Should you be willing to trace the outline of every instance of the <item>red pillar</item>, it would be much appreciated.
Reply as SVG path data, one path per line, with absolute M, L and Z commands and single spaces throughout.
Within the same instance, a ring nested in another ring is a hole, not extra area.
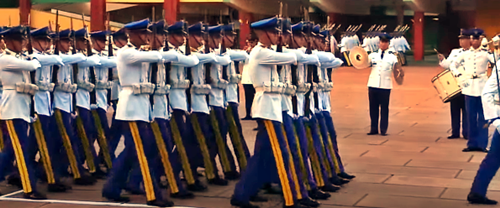
M 91 5 L 91 14 L 90 27 L 92 31 L 105 30 L 106 18 L 106 0 L 92 0 L 90 1 Z
M 20 20 L 20 24 L 23 25 L 27 25 L 28 23 L 28 17 L 30 13 L 31 9 L 31 1 L 29 0 L 19 0 L 19 4 Z
M 340 24 L 342 20 L 341 19 L 341 14 L 337 13 L 329 13 L 327 14 L 330 19 L 330 24 L 335 23 L 337 25 L 339 25 Z
M 414 15 L 414 22 L 413 26 L 414 30 L 414 44 L 413 48 L 414 56 L 415 61 L 419 61 L 423 60 L 424 56 L 424 12 L 415 12 Z
M 244 48 L 246 45 L 246 39 L 248 35 L 249 35 L 251 31 L 250 29 L 250 25 L 253 21 L 253 16 L 252 14 L 242 10 L 239 10 L 238 12 L 239 16 L 240 28 L 240 48 Z
M 164 4 L 163 4 L 165 12 L 165 20 L 168 24 L 172 24 L 176 22 L 177 21 L 177 17 L 180 9 L 179 8 L 180 5 L 179 0 L 164 0 Z

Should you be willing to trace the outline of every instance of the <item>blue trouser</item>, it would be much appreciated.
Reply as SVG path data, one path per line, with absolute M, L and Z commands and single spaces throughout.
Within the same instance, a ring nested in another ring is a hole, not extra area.
M 120 197 L 121 190 L 125 188 L 127 179 L 131 170 L 139 164 L 145 188 L 147 201 L 162 200 L 162 194 L 155 176 L 155 166 L 154 162 L 158 155 L 158 152 L 155 141 L 151 133 L 149 125 L 147 122 L 139 121 L 123 121 L 121 129 L 126 130 L 123 132 L 125 139 L 125 147 L 122 153 L 117 158 L 114 163 L 107 181 L 103 188 L 103 195 L 109 198 L 116 198 Z
M 464 138 L 468 138 L 468 136 L 467 127 L 468 125 L 465 106 L 465 98 L 463 94 L 459 94 L 457 97 L 453 98 L 450 102 L 450 111 L 451 117 L 452 131 L 452 135 L 455 136 L 460 136 L 460 130 L 462 127 L 462 134 Z M 460 125 L 461 123 L 461 119 L 462 121 L 462 125 Z
M 190 118 L 187 114 L 187 112 L 183 110 L 177 109 L 173 109 L 172 118 L 175 122 L 177 124 L 178 130 L 181 136 L 183 145 L 185 149 L 188 160 L 190 164 L 192 174 L 194 179 L 196 179 L 197 168 L 203 163 L 202 158 L 198 157 L 199 149 L 197 144 L 196 139 L 191 131 L 189 131 L 188 125 L 191 123 Z M 180 145 L 176 144 L 177 148 Z M 184 169 L 184 175 L 186 172 Z M 174 142 L 175 144 L 175 139 Z
M 486 149 L 488 142 L 488 128 L 484 128 L 484 125 L 488 123 L 485 120 L 482 104 L 481 97 L 477 97 L 469 96 L 465 95 L 466 110 L 467 114 L 468 126 L 468 131 L 469 135 L 467 145 L 470 148 L 479 148 Z
M 72 167 L 72 171 L 75 178 L 80 178 L 82 174 L 88 172 L 80 165 L 84 163 L 84 158 L 81 157 L 81 149 L 78 147 L 81 143 L 78 137 L 74 131 L 72 124 L 73 120 L 70 113 L 57 109 L 56 109 L 51 123 L 53 135 L 51 135 L 57 137 L 54 140 L 54 148 L 64 148 L 59 150 L 61 154 L 60 161 L 57 162 L 61 164 L 56 166 L 57 171 L 63 176 L 67 176 L 68 172 L 67 170 L 68 166 Z M 67 135 L 71 147 L 70 149 L 66 149 L 63 144 L 63 136 L 66 137 Z M 65 135 L 61 135 L 61 130 L 65 130 Z M 78 172 L 75 175 L 75 167 Z M 67 151 L 72 151 L 71 155 Z
M 326 124 L 325 119 L 322 113 L 315 114 L 318 124 L 319 124 L 319 128 L 323 142 L 324 151 L 325 155 L 330 167 L 330 171 L 332 172 L 332 175 L 336 175 L 335 164 L 334 152 L 331 152 L 329 146 L 328 146 L 330 141 L 331 143 L 329 136 L 329 132 Z
M 294 189 L 292 177 L 288 168 L 289 155 L 280 122 L 260 119 L 257 119 L 258 126 L 258 130 L 256 138 L 254 155 L 248 160 L 247 169 L 243 171 L 241 179 L 236 185 L 233 197 L 234 199 L 244 203 L 249 201 L 251 196 L 255 195 L 265 183 L 269 183 L 275 181 L 276 176 L 279 176 L 279 180 L 282 188 L 285 201 L 285 205 L 290 206 L 294 204 Z
M 122 125 L 120 120 L 116 120 L 115 118 L 116 114 L 116 108 L 118 101 L 119 100 L 114 100 L 110 102 L 112 102 L 115 109 L 113 113 L 111 126 L 109 131 L 110 135 L 109 139 L 107 136 L 108 141 L 108 145 L 112 161 L 116 158 L 115 152 L 116 150 L 122 135 L 123 130 L 120 129 Z
M 299 156 L 299 151 L 301 154 L 301 150 L 299 146 L 300 145 L 297 141 L 297 135 L 295 134 L 295 130 L 293 120 L 291 116 L 286 112 L 288 111 L 283 111 L 282 113 L 283 119 L 283 123 L 284 129 L 286 133 L 286 138 L 288 141 L 288 143 L 295 168 L 295 173 L 292 172 L 292 174 L 296 174 L 298 181 L 302 198 L 308 198 L 308 194 L 307 189 L 305 185 L 304 177 L 302 173 L 301 167 L 301 163 L 303 162 Z
M 96 111 L 99 117 L 100 123 L 100 125 L 103 131 L 108 146 L 108 150 L 107 150 L 108 152 L 110 148 L 109 147 L 110 142 L 108 141 L 112 138 L 112 134 L 111 134 L 107 116 L 107 111 L 101 108 L 97 108 Z M 102 147 L 101 149 L 99 153 L 99 158 L 101 162 L 101 163 L 106 164 L 102 149 Z M 97 133 L 98 135 L 97 127 L 95 127 L 96 129 L 96 137 L 98 136 Z M 110 152 L 111 159 L 113 159 L 112 152 Z M 100 146 L 101 148 L 102 146 L 102 144 L 101 143 Z M 100 142 L 99 139 L 98 142 Z M 110 168 L 112 167 L 107 167 Z
M 232 102 L 228 102 L 228 104 L 232 109 L 232 115 L 236 124 L 239 134 L 241 138 L 241 142 L 244 152 L 244 154 L 248 160 L 249 156 L 250 158 L 250 153 L 245 139 L 243 134 L 240 120 L 239 111 L 238 113 L 239 104 L 237 103 Z
M 325 120 L 326 125 L 330 134 L 330 138 L 333 145 L 333 146 L 338 163 L 341 173 L 345 171 L 342 161 L 342 160 L 340 156 L 338 147 L 336 129 L 335 131 L 333 120 L 329 111 L 323 111 L 322 113 Z
M 322 139 L 319 132 L 320 132 L 318 128 L 318 122 L 314 114 L 311 114 L 311 117 L 307 123 L 311 130 L 311 134 L 312 136 L 314 149 L 318 157 L 319 162 L 320 166 L 321 174 L 323 178 L 325 185 L 331 185 L 330 180 L 329 182 L 329 177 L 325 162 L 326 158 L 325 157 L 322 153 L 323 153 L 323 148 L 321 144 L 322 140 Z
M 489 151 L 483 160 L 480 166 L 476 176 L 472 185 L 471 192 L 478 194 L 482 196 L 486 196 L 487 189 L 492 179 L 496 174 L 500 166 L 500 136 L 499 131 L 495 129 L 492 140 L 491 146 Z
M 31 146 L 36 146 L 37 144 L 33 137 L 28 137 L 28 122 L 21 119 L 15 119 L 11 120 L 4 120 L 6 124 L 9 134 L 9 139 L 4 139 L 4 147 L 0 155 L 0 181 L 5 180 L 5 176 L 11 173 L 14 160 L 16 160 L 17 166 L 22 180 L 24 193 L 36 192 L 37 177 L 35 171 L 36 167 L 34 161 L 30 158 L 34 158 L 36 151 L 29 151 L 34 148 Z
M 314 176 L 314 175 L 310 166 L 309 160 L 308 145 L 308 140 L 304 122 L 304 117 L 300 117 L 295 120 L 295 129 L 296 129 L 299 140 L 301 151 L 303 158 L 303 162 L 306 168 L 307 174 L 307 182 L 308 182 L 311 189 L 313 190 L 317 189 L 316 179 L 315 181 Z
M 82 158 L 86 158 L 86 160 L 93 159 L 95 167 L 97 171 L 101 169 L 99 167 L 100 162 L 94 147 L 94 143 L 96 138 L 96 134 L 95 130 L 94 121 L 90 110 L 81 107 L 77 107 L 78 111 L 78 115 L 82 121 L 85 132 L 89 145 L 89 150 L 91 154 L 92 158 L 87 158 L 85 152 L 86 151 L 82 143 L 84 139 L 80 131 L 78 134 L 80 138 L 80 143 L 81 153 Z M 77 128 L 76 123 L 75 121 L 75 127 Z
M 227 141 L 228 127 L 228 123 L 226 119 L 225 113 L 225 109 L 221 107 L 211 106 L 214 112 L 218 123 L 219 131 L 222 137 L 224 147 L 229 164 L 224 165 L 224 161 L 221 155 L 221 149 L 217 148 L 219 156 L 219 158 L 223 167 L 225 170 L 224 166 L 229 166 L 230 171 L 236 171 L 236 166 L 234 158 L 232 153 L 228 147 Z M 228 171 L 223 171 L 226 172 Z

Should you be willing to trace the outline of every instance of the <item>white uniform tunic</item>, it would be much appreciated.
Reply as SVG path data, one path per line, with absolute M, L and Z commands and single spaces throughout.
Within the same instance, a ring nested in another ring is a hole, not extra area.
M 198 58 L 192 54 L 188 56 L 181 56 L 181 60 L 176 64 L 172 64 L 170 72 L 170 83 L 181 83 L 186 81 L 187 79 L 186 67 L 192 67 L 198 64 L 199 62 Z M 179 110 L 188 111 L 187 104 L 186 89 L 177 89 L 172 86 L 172 87 L 168 96 L 170 101 L 171 108 Z M 180 54 L 185 54 L 184 52 L 185 46 L 180 46 L 179 48 L 175 48 L 169 49 L 175 51 Z M 179 64 L 183 62 L 185 64 Z
M 117 100 L 120 90 L 121 90 L 119 81 L 118 76 L 118 72 L 116 67 L 114 67 L 113 70 L 112 84 L 111 91 L 111 100 Z M 119 48 L 114 48 L 114 55 L 117 56 L 117 51 L 118 53 Z M 114 106 L 115 108 L 117 107 L 115 106 Z
M 220 50 L 215 50 L 214 52 L 216 55 L 216 63 L 212 65 L 210 73 L 212 87 L 210 91 L 209 101 L 209 105 L 211 106 L 220 107 L 224 107 L 224 93 L 225 87 L 224 89 L 218 88 L 215 84 L 219 83 L 222 80 L 227 82 L 227 80 L 223 80 L 222 78 L 223 70 L 223 66 L 227 66 L 231 63 L 231 59 L 228 53 L 227 52 L 224 54 L 220 54 Z
M 72 84 L 73 70 L 72 64 L 75 64 L 86 61 L 87 58 L 82 54 L 77 54 L 71 55 L 60 53 L 59 55 L 63 61 L 65 65 L 59 68 L 58 72 L 57 79 L 58 84 Z M 55 108 L 63 111 L 69 113 L 71 113 L 73 109 L 72 102 L 73 97 L 72 93 L 58 90 L 56 87 L 54 90 L 54 103 Z
M 235 77 L 239 76 L 236 72 L 236 70 L 235 61 L 239 61 L 240 63 L 248 59 L 249 55 L 245 51 L 241 50 L 227 49 L 227 53 L 228 53 L 231 59 L 231 63 L 228 66 L 227 72 L 228 74 L 228 78 Z M 225 95 L 226 102 L 238 103 L 238 83 L 233 83 L 229 82 L 227 87 L 226 90 L 226 97 Z
M 262 88 L 264 86 L 272 86 L 271 84 L 279 84 L 279 76 L 277 72 L 276 65 L 296 64 L 297 59 L 295 54 L 285 53 L 279 53 L 267 48 L 264 48 L 260 42 L 256 47 L 253 48 L 250 54 L 247 71 L 249 69 L 251 80 L 256 90 L 254 101 L 252 105 L 252 114 L 254 118 L 259 118 L 281 122 L 282 122 L 281 94 L 264 92 Z
M 108 83 L 109 80 L 108 73 L 109 68 L 113 68 L 114 71 L 116 67 L 116 61 L 115 57 L 108 57 L 107 52 L 103 51 L 99 53 L 94 56 L 99 59 L 100 66 L 96 66 L 94 67 L 96 78 L 96 83 L 103 83 Z M 106 89 L 98 89 L 98 84 L 96 84 L 96 101 L 97 107 L 107 111 L 108 107 L 107 96 L 108 90 Z
M 39 115 L 50 116 L 52 115 L 52 107 L 50 97 L 50 91 L 44 90 L 40 85 L 48 86 L 52 81 L 52 65 L 59 65 L 60 68 L 64 64 L 59 56 L 54 55 L 50 55 L 34 50 L 33 57 L 37 58 L 42 66 L 36 70 L 36 83 L 40 89 L 36 92 L 34 97 L 35 101 L 35 110 Z
M 199 59 L 199 64 L 191 68 L 191 72 L 193 81 L 193 85 L 204 85 L 206 77 L 204 64 L 208 63 L 212 63 L 212 64 L 216 62 L 216 58 L 214 53 L 205 54 L 196 52 L 192 53 Z M 196 94 L 191 91 L 191 108 L 192 112 L 196 112 L 208 114 L 210 113 L 206 97 L 206 95 L 202 94 Z M 204 51 L 203 47 L 197 51 Z
M 378 88 L 385 89 L 392 89 L 393 86 L 392 81 L 393 74 L 393 70 L 398 61 L 397 56 L 390 51 L 386 51 L 385 50 L 383 60 L 381 56 L 382 51 L 379 48 L 378 52 L 372 53 L 369 56 L 369 60 L 372 67 L 371 73 L 369 77 L 368 83 L 368 87 Z
M 494 61 L 493 55 L 486 50 L 481 48 L 475 49 L 471 48 L 471 49 L 463 53 L 449 66 L 452 71 L 458 72 L 457 68 L 462 64 L 464 68 L 464 73 L 460 76 L 464 80 L 464 84 L 462 90 L 462 94 L 469 96 L 477 97 L 481 96 L 482 91 L 485 84 L 488 78 L 487 75 L 488 63 L 493 63 Z
M 79 84 L 84 83 L 90 83 L 90 74 L 89 67 L 95 67 L 100 65 L 98 56 L 96 55 L 92 55 L 91 57 L 87 57 L 86 61 L 78 63 L 77 83 Z M 76 94 L 76 105 L 79 107 L 84 108 L 88 110 L 90 110 L 90 92 L 86 89 L 85 89 L 78 87 Z
M 0 103 L 0 114 L 2 120 L 21 119 L 25 120 L 27 122 L 31 122 L 30 112 L 31 98 L 29 94 L 19 93 L 17 92 L 15 87 L 17 83 L 30 83 L 30 79 L 29 72 L 35 70 L 41 66 L 39 61 L 35 59 L 30 61 L 26 60 L 28 57 L 24 55 L 16 53 L 6 50 L 5 54 L 0 57 L 0 76 L 3 82 L 3 90 L 2 99 Z

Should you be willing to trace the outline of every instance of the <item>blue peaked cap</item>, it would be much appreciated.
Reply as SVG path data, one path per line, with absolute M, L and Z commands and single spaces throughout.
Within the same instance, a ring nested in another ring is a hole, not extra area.
M 314 25 L 312 29 L 312 32 L 317 35 L 320 33 L 320 25 Z
M 36 38 L 50 38 L 50 30 L 48 26 L 46 27 L 41 28 L 31 31 L 31 37 Z
M 271 18 L 265 19 L 251 23 L 250 27 L 254 29 L 267 30 L 275 30 L 279 31 L 279 27 L 280 21 L 277 17 L 275 17 Z
M 108 34 L 110 33 L 107 31 L 95 31 L 90 34 L 91 38 L 98 39 L 106 39 Z
M 208 33 L 211 35 L 220 34 L 222 30 L 223 25 L 217 25 L 213 26 L 210 26 L 208 29 Z
M 393 38 L 392 37 L 392 36 L 384 32 L 381 32 L 379 35 L 380 40 L 384 40 L 388 41 Z
M 131 31 L 142 30 L 148 30 L 148 27 L 150 23 L 149 19 L 145 19 L 137 21 L 136 21 L 128 23 L 129 24 L 124 25 L 124 28 Z
M 475 29 L 470 29 L 469 32 L 471 37 L 477 38 L 484 35 L 484 30 L 477 28 L 473 28 Z
M 75 38 L 87 38 L 87 29 L 85 28 L 84 28 L 74 31 L 74 34 Z
M 0 33 L 0 35 L 3 35 L 4 37 L 11 36 L 26 36 L 27 34 L 27 32 L 26 27 L 22 26 L 17 26 L 4 30 Z
M 469 30 L 461 28 L 460 30 L 460 34 L 459 34 L 458 38 L 470 38 L 471 34 Z
M 65 30 L 59 31 L 59 38 L 62 39 L 70 39 L 73 34 L 74 31 L 70 30 L 72 29 L 67 29 Z M 50 35 L 52 39 L 58 38 L 57 37 L 58 33 L 53 33 Z
M 204 33 L 205 26 L 202 22 L 198 22 L 198 23 L 192 25 L 188 27 L 188 30 L 189 34 L 200 34 Z
M 229 23 L 231 24 L 224 25 L 223 24 L 222 29 L 225 33 L 226 34 L 230 34 L 228 33 L 235 34 L 237 33 L 234 30 L 234 23 Z
M 321 35 L 325 37 L 328 37 L 329 35 L 329 30 L 324 30 L 320 32 L 320 36 Z
M 121 38 L 125 38 L 126 40 L 127 36 L 125 32 L 125 28 L 123 28 L 113 33 L 112 34 L 113 38 L 116 39 Z
M 186 34 L 185 28 L 184 25 L 184 21 L 179 21 L 175 23 L 168 27 L 168 33 L 175 34 Z
M 156 30 L 156 33 L 159 34 L 166 34 L 165 25 L 165 21 L 163 20 L 161 20 L 151 24 L 148 28 L 149 30 L 154 31 Z
M 284 31 L 282 32 L 287 33 L 292 33 L 291 22 L 292 21 L 288 18 L 287 18 L 283 20 L 283 29 Z
M 304 22 L 300 22 L 298 23 L 297 23 L 293 25 L 291 25 L 291 29 L 292 33 L 302 33 L 303 31 L 303 27 L 305 26 Z

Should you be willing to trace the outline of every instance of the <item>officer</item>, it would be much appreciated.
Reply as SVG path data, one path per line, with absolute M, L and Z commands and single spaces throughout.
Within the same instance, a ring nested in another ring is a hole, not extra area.
M 451 64 L 450 69 L 456 73 L 458 77 L 463 76 L 464 86 L 461 93 L 465 95 L 465 105 L 469 127 L 468 131 L 468 137 L 467 148 L 463 149 L 464 152 L 475 151 L 484 152 L 488 151 L 486 149 L 488 141 L 488 129 L 483 127 L 486 123 L 481 102 L 481 93 L 487 78 L 488 63 L 495 63 L 493 54 L 484 49 L 481 48 L 481 36 L 482 38 L 485 32 L 481 29 L 476 28 L 470 30 L 472 47 L 467 52 L 463 53 Z M 464 67 L 464 73 L 460 75 L 458 69 L 462 64 Z
M 389 48 L 389 43 L 391 36 L 385 33 L 381 33 L 380 38 L 379 51 L 369 54 L 369 59 L 372 69 L 368 82 L 369 104 L 371 124 L 371 129 L 368 135 L 375 135 L 380 133 L 382 136 L 387 136 L 389 109 L 389 100 L 392 87 L 392 74 L 394 70 L 400 75 L 397 76 L 403 76 L 404 74 L 396 55 L 392 51 L 387 51 Z M 379 114 L 380 116 L 380 132 L 379 131 Z
M 265 182 L 273 182 L 278 175 L 278 177 L 283 190 L 283 195 L 285 199 L 284 207 L 298 207 L 293 196 L 292 187 L 293 181 L 288 168 L 290 159 L 282 129 L 281 93 L 284 88 L 279 83 L 279 77 L 275 65 L 278 64 L 295 64 L 298 58 L 293 54 L 284 54 L 276 52 L 270 49 L 272 44 L 277 44 L 278 36 L 278 28 L 279 22 L 278 18 L 271 18 L 252 23 L 251 26 L 256 32 L 259 39 L 259 44 L 251 51 L 249 61 L 248 68 L 252 82 L 257 90 L 252 110 L 252 116 L 257 119 L 258 126 L 254 155 L 249 159 L 246 171 L 243 174 L 240 181 L 236 184 L 235 191 L 230 203 L 234 206 L 255 208 L 258 207 L 249 203 L 250 197 L 256 194 Z
M 203 191 L 207 188 L 195 177 L 197 174 L 196 170 L 198 166 L 198 161 L 202 158 L 196 157 L 200 150 L 195 143 L 182 141 L 185 140 L 189 140 L 193 138 L 192 132 L 188 131 L 189 120 L 188 111 L 186 91 L 189 87 L 190 83 L 187 78 L 186 67 L 191 67 L 196 65 L 200 62 L 197 57 L 193 55 L 185 57 L 190 64 L 188 65 L 172 65 L 169 76 L 171 85 L 170 93 L 168 95 L 172 112 L 172 116 L 170 123 L 172 134 L 177 148 L 179 152 L 185 177 L 188 184 L 188 190 L 193 191 Z M 180 54 L 186 54 L 185 45 L 187 30 L 184 21 L 178 21 L 168 27 L 169 38 L 169 42 L 172 46 L 171 50 L 173 50 Z
M 149 95 L 154 92 L 155 87 L 147 79 L 149 72 L 149 65 L 144 63 L 162 63 L 162 55 L 156 51 L 140 51 L 141 46 L 148 44 L 148 31 L 149 19 L 137 21 L 129 23 L 124 26 L 129 36 L 130 43 L 123 47 L 118 53 L 116 60 L 118 73 L 122 90 L 119 96 L 120 101 L 117 106 L 116 120 L 121 120 L 122 130 L 127 130 L 127 132 L 123 132 L 125 139 L 125 148 L 115 161 L 111 170 L 111 174 L 103 188 L 102 195 L 109 200 L 119 202 L 128 202 L 130 198 L 119 196 L 128 176 L 129 171 L 138 164 L 139 164 L 142 175 L 148 205 L 157 206 L 173 206 L 173 202 L 164 199 L 156 177 L 154 162 L 158 154 L 157 147 L 155 141 L 147 138 L 150 137 L 149 122 L 152 118 L 149 100 Z
M 500 115 L 498 110 L 500 106 L 499 95 L 499 76 L 498 68 L 500 64 L 498 64 L 492 69 L 494 70 L 485 84 L 483 91 L 482 89 L 481 98 L 482 104 L 484 111 L 484 118 L 489 121 L 487 123 L 494 126 L 495 130 L 492 138 L 490 150 L 482 161 L 471 188 L 470 192 L 467 197 L 467 200 L 472 204 L 485 204 L 496 205 L 497 201 L 488 199 L 486 196 L 488 187 L 492 179 L 496 174 L 500 166 L 499 154 L 500 136 Z
M 96 138 L 94 122 L 91 113 L 91 92 L 95 89 L 95 84 L 91 82 L 90 76 L 91 76 L 90 70 L 97 66 L 101 65 L 98 58 L 90 55 L 94 52 L 92 52 L 92 47 L 87 46 L 89 39 L 87 28 L 86 27 L 74 32 L 75 43 L 76 43 L 74 52 L 83 54 L 87 56 L 87 60 L 77 64 L 78 68 L 77 76 L 76 80 L 78 88 L 76 94 L 76 112 L 78 116 L 76 118 L 76 126 L 78 135 L 81 141 L 81 158 L 85 157 L 90 173 L 95 177 L 101 179 L 105 177 L 105 173 L 100 168 L 100 161 L 98 158 L 93 144 Z
M 255 94 L 255 88 L 254 88 L 252 83 L 251 82 L 250 77 L 246 68 L 246 63 L 243 67 L 242 77 L 241 82 L 243 86 L 245 95 L 245 108 L 246 116 L 241 120 L 252 120 L 251 111 L 253 101 Z M 258 40 L 256 36 L 252 31 L 247 39 L 247 47 L 246 45 L 245 50 L 249 55 L 250 51 L 254 48 L 258 41 Z
M 88 173 L 82 165 L 85 159 L 81 157 L 81 150 L 79 147 L 80 142 L 74 131 L 73 122 L 74 115 L 73 96 L 77 89 L 77 85 L 73 82 L 73 67 L 70 65 L 81 63 L 87 60 L 83 54 L 68 54 L 70 48 L 72 35 L 74 31 L 67 29 L 53 35 L 52 39 L 59 39 L 55 43 L 55 55 L 59 55 L 65 65 L 61 67 L 53 67 L 52 78 L 52 82 L 56 85 L 53 93 L 54 101 L 54 114 L 52 124 L 52 131 L 56 137 L 56 142 L 55 147 L 64 147 L 64 153 L 66 153 L 66 157 L 60 157 L 62 160 L 59 170 L 64 176 L 68 175 L 67 169 L 69 165 L 74 178 L 74 183 L 78 185 L 93 185 L 96 181 Z
M 447 138 L 450 139 L 460 138 L 460 124 L 462 119 L 462 134 L 465 139 L 467 139 L 467 119 L 465 105 L 465 100 L 464 96 L 461 92 L 460 94 L 450 101 L 450 109 L 452 129 L 452 134 Z M 440 61 L 440 66 L 446 69 L 449 69 L 454 60 L 462 54 L 469 50 L 471 46 L 470 41 L 470 35 L 468 30 L 461 29 L 459 37 L 459 43 L 461 47 L 457 49 L 453 49 L 447 59 L 441 54 L 437 54 Z M 456 77 L 459 74 L 464 74 L 464 66 L 459 66 L 457 71 L 451 71 Z M 458 78 L 458 80 L 462 80 L 462 78 Z M 462 86 L 462 83 L 459 84 Z
M 52 192 L 62 192 L 66 190 L 66 188 L 70 188 L 61 183 L 61 176 L 58 171 L 54 171 L 58 161 L 54 158 L 58 158 L 60 147 L 54 145 L 54 139 L 50 130 L 51 122 L 51 117 L 53 112 L 51 102 L 50 95 L 55 85 L 51 81 L 52 77 L 51 76 L 52 65 L 58 65 L 57 67 L 64 65 L 61 58 L 58 56 L 49 54 L 51 44 L 51 40 L 49 34 L 49 27 L 44 27 L 31 32 L 33 51 L 33 55 L 38 60 L 39 60 L 42 66 L 36 70 L 35 79 L 38 90 L 34 95 L 35 101 L 34 99 L 35 110 L 38 120 L 32 123 L 32 128 L 30 128 L 30 136 L 34 137 L 33 140 L 38 142 L 38 148 L 41 156 L 40 160 L 43 164 L 48 184 L 48 190 Z
M 23 26 L 16 26 L 1 32 L 0 35 L 3 35 L 6 46 L 4 55 L 0 57 L 0 70 L 0 76 L 3 82 L 3 90 L 2 99 L 0 103 L 1 120 L 5 122 L 7 127 L 10 140 L 5 140 L 4 147 L 0 155 L 0 180 L 4 181 L 8 169 L 12 165 L 15 158 L 22 182 L 23 186 L 23 197 L 29 199 L 36 199 L 34 200 L 47 199 L 44 195 L 37 191 L 37 178 L 35 174 L 35 166 L 32 154 L 33 145 L 36 145 L 36 141 L 32 141 L 34 137 L 28 137 L 28 126 L 32 121 L 30 114 L 31 96 L 35 93 L 37 86 L 31 83 L 29 73 L 42 66 L 37 59 L 22 53 L 22 50 L 26 43 L 27 29 Z

